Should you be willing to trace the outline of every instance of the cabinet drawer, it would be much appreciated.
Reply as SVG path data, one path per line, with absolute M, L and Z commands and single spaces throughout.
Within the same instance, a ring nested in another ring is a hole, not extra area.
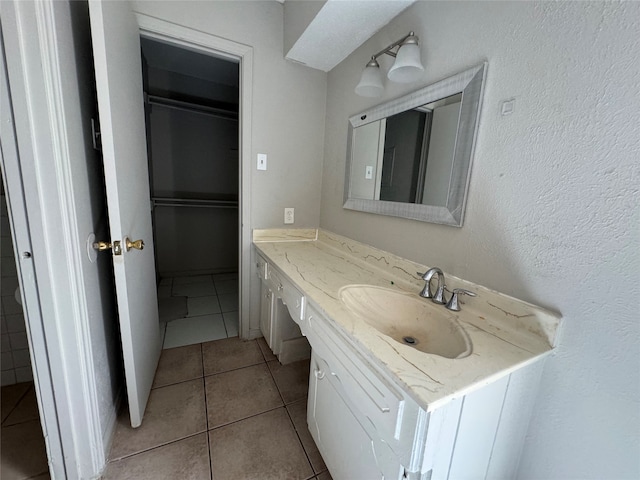
M 370 367 L 361 355 L 339 338 L 337 333 L 328 325 L 327 321 L 310 308 L 307 314 L 304 330 L 308 329 L 308 339 L 311 345 L 327 363 L 330 369 L 329 374 L 337 380 L 342 386 L 342 392 L 353 408 L 365 416 L 378 434 L 383 440 L 391 445 L 397 444 L 400 438 L 403 423 L 404 398 L 397 388 L 381 376 Z
M 287 307 L 293 319 L 299 324 L 304 318 L 305 297 L 298 289 L 294 287 L 292 283 L 287 280 L 284 276 L 272 269 L 269 269 L 268 273 L 269 279 L 275 295 L 280 298 Z

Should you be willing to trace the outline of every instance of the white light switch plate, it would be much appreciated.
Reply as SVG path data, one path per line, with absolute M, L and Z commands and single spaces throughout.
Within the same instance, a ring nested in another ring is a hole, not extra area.
M 371 166 L 366 166 L 365 175 L 365 179 L 372 179 L 373 177 L 373 167 Z
M 267 155 L 265 154 L 257 154 L 257 169 L 260 170 L 267 170 Z

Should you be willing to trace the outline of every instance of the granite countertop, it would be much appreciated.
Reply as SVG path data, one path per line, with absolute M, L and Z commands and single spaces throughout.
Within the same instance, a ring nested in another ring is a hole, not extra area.
M 427 267 L 324 230 L 306 229 L 255 230 L 253 236 L 255 248 L 273 265 L 288 277 L 304 294 L 308 301 L 370 361 L 388 374 L 411 397 L 423 408 L 430 411 L 458 397 L 465 395 L 547 355 L 555 345 L 561 315 L 452 276 L 445 273 L 448 288 L 466 288 L 477 293 L 477 298 L 465 297 L 461 312 L 454 312 L 441 307 L 444 314 L 456 319 L 468 333 L 472 343 L 472 354 L 462 359 L 450 359 L 422 352 L 392 340 L 353 315 L 344 307 L 339 297 L 339 289 L 346 285 L 363 284 L 380 286 L 418 295 L 425 282 L 416 276 L 416 271 L 426 271 Z

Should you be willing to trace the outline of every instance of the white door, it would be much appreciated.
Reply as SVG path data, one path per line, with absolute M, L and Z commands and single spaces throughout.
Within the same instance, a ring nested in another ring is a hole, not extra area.
M 89 6 L 99 110 L 102 135 L 102 146 L 111 242 L 121 241 L 121 253 L 112 250 L 126 382 L 131 423 L 134 428 L 140 426 L 151 388 L 161 349 L 161 339 L 157 307 L 157 297 L 153 247 L 144 113 L 139 29 L 128 2 L 112 1 L 90 1 Z M 145 242 L 144 250 L 126 249 L 126 237 L 133 241 L 141 239 Z

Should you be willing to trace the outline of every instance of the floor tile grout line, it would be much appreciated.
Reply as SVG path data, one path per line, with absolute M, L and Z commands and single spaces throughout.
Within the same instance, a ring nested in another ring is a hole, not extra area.
M 30 418 L 22 420 L 18 422 L 10 424 L 7 424 L 6 421 L 0 426 L 3 428 L 7 428 L 14 427 L 22 425 L 36 421 L 40 422 L 40 417 L 38 412 L 38 416 L 34 418 Z
M 162 344 L 162 348 L 164 351 L 164 347 L 166 340 L 167 326 L 168 322 L 164 322 L 164 326 L 162 335 L 163 335 Z
M 233 372 L 247 368 L 254 367 L 262 364 L 267 362 L 258 362 L 260 363 L 255 363 L 253 364 L 227 370 L 219 372 L 208 374 L 204 374 L 205 378 L 217 375 Z
M 208 407 L 207 395 L 206 382 L 204 374 L 204 350 L 201 342 L 200 345 L 202 372 L 202 381 L 204 394 L 205 406 L 206 428 L 208 433 L 209 428 Z
M 271 368 L 269 366 L 269 362 L 266 362 L 267 366 L 268 369 L 273 381 L 276 386 L 276 387 L 284 405 L 286 406 L 287 404 L 285 401 L 284 396 L 283 396 L 280 388 Z
M 193 378 L 176 381 L 172 383 L 165 384 L 152 387 L 151 391 L 152 390 L 155 390 L 167 387 L 179 385 L 180 384 L 192 382 L 202 378 L 204 378 L 204 376 L 199 376 L 197 377 L 193 377 Z
M 290 412 L 285 404 L 285 409 L 294 431 L 296 435 L 304 453 L 306 457 L 312 472 L 312 476 L 308 478 L 313 478 L 316 474 L 315 470 L 312 463 L 309 455 L 303 443 L 297 428 Z
M 28 393 L 34 386 L 33 381 L 29 382 L 24 382 L 26 383 L 30 383 L 29 387 L 25 390 L 13 407 L 9 412 L 6 417 L 1 423 L 1 426 L 14 426 L 12 425 L 5 425 L 7 420 L 14 412 L 22 402 Z M 24 422 L 19 422 L 22 423 L 26 423 Z M 16 425 L 18 424 L 13 424 Z
M 200 352 L 202 379 L 205 407 L 205 416 L 206 432 L 205 432 L 207 444 L 207 453 L 209 469 L 209 479 L 212 480 L 213 477 L 212 468 L 211 445 L 209 431 L 209 418 L 208 413 L 209 407 L 208 403 L 207 394 L 206 382 L 204 374 L 204 350 L 203 345 L 204 344 L 200 343 Z
M 224 314 L 222 311 L 222 306 L 219 297 L 218 289 L 215 285 L 215 280 L 214 283 L 214 290 L 216 293 L 216 297 L 218 305 L 220 309 L 220 313 L 222 317 L 222 321 L 225 331 L 226 338 L 230 338 L 228 330 L 224 318 Z
M 217 289 L 215 286 L 215 281 L 214 284 L 214 289 L 216 292 L 216 297 L 218 305 L 220 309 L 221 314 L 222 312 L 222 307 L 218 293 Z M 225 333 L 226 331 L 226 324 L 225 326 Z M 224 320 L 223 318 L 223 322 L 224 324 Z
M 272 412 L 281 408 L 285 408 L 286 410 L 286 405 L 282 404 L 282 405 L 275 407 L 270 408 L 261 412 L 249 415 L 245 417 L 222 424 L 216 426 L 209 429 L 208 432 L 213 432 L 211 431 L 217 430 L 221 428 L 236 424 L 245 420 L 259 416 L 267 413 Z
M 217 312 L 213 313 L 205 313 L 197 315 L 189 316 L 177 319 L 167 321 L 166 323 L 168 323 L 183 320 L 205 316 L 216 315 L 223 315 L 223 313 L 221 312 Z
M 25 480 L 30 480 L 38 477 L 45 474 L 50 474 L 50 471 L 48 467 L 47 466 L 46 470 L 36 474 L 32 476 L 27 477 Z
M 270 357 L 271 357 L 268 361 L 267 356 L 262 347 L 260 347 L 260 345 L 259 338 L 263 338 L 265 337 L 260 337 L 255 339 L 258 344 L 258 346 L 266 363 L 270 361 L 277 360 L 277 358 L 271 351 Z M 266 340 L 265 338 L 266 349 L 267 347 L 270 351 L 270 347 L 266 344 Z
M 149 452 L 153 450 L 177 443 L 181 441 L 189 439 L 202 434 L 208 435 L 208 430 L 203 430 L 169 441 L 155 445 L 152 447 L 147 448 L 116 458 L 109 458 L 106 463 L 113 463 L 121 461 L 141 454 Z
M 208 429 L 206 433 L 208 455 L 209 473 L 209 480 L 213 480 L 213 467 L 211 449 L 211 443 L 209 431 Z

